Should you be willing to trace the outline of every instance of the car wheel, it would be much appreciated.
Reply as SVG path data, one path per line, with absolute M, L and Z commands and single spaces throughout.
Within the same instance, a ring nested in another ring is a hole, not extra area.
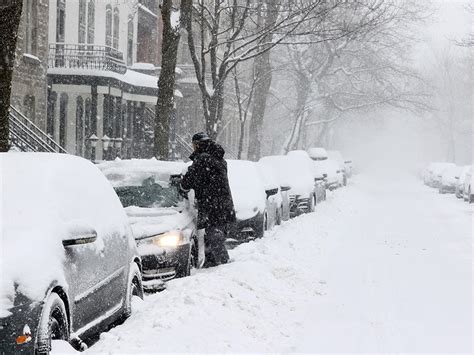
M 469 203 L 471 204 L 474 203 L 474 196 L 471 192 L 471 189 L 469 189 L 468 194 Z
M 140 270 L 137 264 L 133 262 L 130 268 L 130 273 L 129 280 L 127 285 L 126 304 L 125 310 L 124 317 L 127 318 L 131 315 L 132 311 L 132 300 L 133 296 L 137 296 L 143 299 L 143 291 L 142 278 Z
M 37 332 L 37 336 L 36 340 L 35 349 L 35 354 L 48 354 L 51 350 L 51 344 L 52 340 L 62 340 L 69 341 L 69 328 L 66 309 L 64 303 L 57 293 L 51 293 L 48 297 L 44 305 Z

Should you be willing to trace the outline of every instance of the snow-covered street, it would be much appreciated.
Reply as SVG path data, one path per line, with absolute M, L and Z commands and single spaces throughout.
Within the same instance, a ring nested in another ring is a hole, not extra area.
M 328 201 L 317 206 L 315 213 L 301 216 L 268 233 L 263 239 L 240 246 L 230 251 L 232 263 L 215 268 L 197 271 L 193 276 L 169 282 L 167 290 L 135 302 L 133 315 L 123 324 L 102 335 L 100 339 L 88 352 L 123 352 L 412 352 L 472 352 L 472 240 L 474 211 L 473 206 L 459 201 L 452 195 L 441 195 L 409 176 L 389 180 L 384 176 L 360 175 L 351 180 L 347 188 L 336 191 L 328 197 Z

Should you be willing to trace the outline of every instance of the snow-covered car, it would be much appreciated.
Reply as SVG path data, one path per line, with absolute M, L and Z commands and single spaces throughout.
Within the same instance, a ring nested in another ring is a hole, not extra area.
M 256 163 L 255 164 L 262 180 L 265 191 L 271 192 L 276 191 L 276 194 L 267 194 L 266 205 L 267 217 L 266 219 L 265 230 L 271 230 L 276 225 L 280 225 L 283 219 L 283 205 L 284 201 L 283 199 L 281 190 L 276 178 L 270 169 L 266 169 L 262 164 Z M 289 206 L 289 198 L 285 201 Z
M 457 181 L 456 176 L 460 175 L 461 169 L 461 168 L 457 166 L 449 166 L 442 172 L 438 190 L 440 194 L 449 193 L 455 193 L 456 185 Z
M 63 154 L 41 153 L 0 153 L 0 215 L 2 255 L 0 261 L 1 266 L 0 311 L 0 352 L 5 354 L 22 353 L 49 353 L 52 340 L 65 340 L 80 349 L 89 338 L 131 314 L 131 300 L 133 295 L 143 296 L 142 279 L 140 271 L 141 263 L 128 220 L 119 200 L 109 182 L 93 164 L 82 158 Z
M 200 267 L 204 262 L 204 245 L 203 236 L 196 230 L 196 214 L 191 203 L 179 195 L 177 185 L 180 174 L 186 169 L 187 165 L 182 162 L 159 161 L 155 159 L 134 159 L 130 160 L 118 160 L 100 163 L 98 166 L 111 183 L 121 201 L 130 222 L 142 261 L 143 286 L 146 291 L 153 291 L 163 287 L 163 281 L 178 277 L 183 277 L 189 275 L 192 268 Z
M 318 147 L 308 149 L 308 154 L 313 162 L 313 167 L 318 175 L 322 175 L 325 176 L 326 188 L 330 190 L 333 190 L 340 187 L 344 185 L 344 174 L 337 162 L 329 158 L 327 151 L 324 148 Z
M 439 188 L 440 186 L 441 178 L 443 173 L 446 168 L 450 168 L 455 167 L 455 164 L 451 163 L 441 162 L 435 162 L 429 164 L 424 174 L 423 178 L 426 185 L 431 187 L 434 188 Z
M 347 186 L 347 180 L 349 176 L 347 171 L 346 170 L 346 164 L 344 159 L 342 155 L 339 151 L 335 150 L 329 150 L 327 151 L 328 155 L 328 157 L 331 161 L 331 159 L 337 163 L 339 167 L 340 173 L 341 174 L 342 172 L 343 186 Z
M 274 185 L 276 183 L 279 189 L 280 199 L 281 200 L 280 213 L 281 220 L 286 221 L 290 219 L 290 200 L 289 191 L 291 187 L 283 174 L 279 173 L 278 169 L 276 168 L 277 164 L 275 164 L 273 157 L 262 157 L 258 162 L 259 169 L 264 176 L 264 180 L 268 179 L 270 183 Z
M 299 159 L 292 159 L 287 155 L 285 156 L 269 156 L 264 158 L 266 164 L 272 165 L 278 177 L 279 181 L 282 181 L 290 187 L 288 191 L 289 196 L 290 216 L 292 218 L 300 214 L 314 211 L 316 201 L 315 192 L 315 184 L 312 169 L 306 163 L 301 164 Z
M 314 206 L 322 201 L 326 200 L 326 183 L 324 173 L 319 171 L 315 169 L 314 164 L 312 160 L 306 151 L 300 150 L 295 150 L 287 153 L 288 158 L 295 164 L 296 171 L 302 171 L 307 170 L 310 172 L 313 183 L 314 191 Z
M 268 209 L 268 199 L 272 196 L 278 194 L 278 189 L 265 190 L 265 185 L 255 163 L 250 161 L 238 160 L 227 160 L 228 166 L 228 175 L 237 221 L 234 225 L 234 229 L 231 234 L 233 239 L 237 241 L 244 241 L 263 237 L 265 229 L 268 224 L 269 213 Z
M 474 203 L 474 166 L 472 166 L 468 173 L 466 175 L 465 182 L 464 180 L 463 196 L 464 200 L 469 202 L 470 203 Z
M 455 196 L 458 198 L 463 198 L 464 190 L 464 182 L 465 184 L 466 177 L 469 172 L 472 166 L 468 165 L 462 167 L 456 177 L 455 192 Z

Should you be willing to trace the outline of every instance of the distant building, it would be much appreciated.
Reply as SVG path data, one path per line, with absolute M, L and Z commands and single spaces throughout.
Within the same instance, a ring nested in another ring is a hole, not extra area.
M 42 129 L 46 129 L 47 97 L 47 82 L 46 78 L 48 59 L 48 12 L 49 0 L 24 0 L 22 14 L 19 26 L 16 53 L 12 81 L 11 104 L 29 118 Z
M 93 159 L 113 159 L 118 156 L 125 158 L 135 157 L 147 158 L 152 156 L 153 140 L 154 112 L 157 96 L 157 67 L 160 49 L 159 44 L 158 1 L 135 1 L 51 0 L 49 10 L 49 25 L 48 114 L 46 122 L 47 133 L 56 139 L 68 152 Z

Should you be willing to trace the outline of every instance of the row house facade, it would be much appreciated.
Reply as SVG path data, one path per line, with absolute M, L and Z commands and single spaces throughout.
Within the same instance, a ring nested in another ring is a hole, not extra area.
M 70 153 L 86 157 L 94 160 L 137 157 L 147 158 L 152 156 L 154 111 L 157 95 L 157 68 L 160 50 L 159 31 L 158 1 L 76 0 L 52 0 L 49 7 L 48 106 L 46 124 L 46 132 Z

